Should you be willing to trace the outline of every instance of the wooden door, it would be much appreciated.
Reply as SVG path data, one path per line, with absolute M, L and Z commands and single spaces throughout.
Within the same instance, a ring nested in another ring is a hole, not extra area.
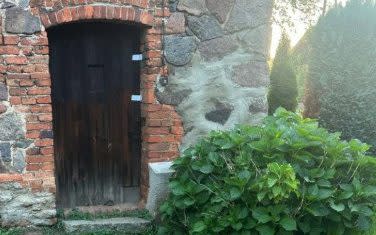
M 140 94 L 139 79 L 139 62 L 132 62 L 132 54 L 139 52 L 140 33 L 138 28 L 119 24 L 95 23 L 81 23 L 52 28 L 48 33 L 50 48 L 50 68 L 52 80 L 52 91 L 54 134 L 57 189 L 57 201 L 58 207 L 65 208 L 94 205 L 110 205 L 128 202 L 139 202 L 140 157 L 140 104 L 131 101 L 131 94 Z

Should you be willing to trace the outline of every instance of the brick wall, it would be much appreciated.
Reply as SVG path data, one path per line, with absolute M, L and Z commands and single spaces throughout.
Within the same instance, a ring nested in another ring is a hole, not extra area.
M 51 81 L 48 65 L 49 61 L 49 50 L 46 29 L 53 26 L 76 21 L 101 20 L 130 22 L 142 25 L 144 33 L 141 49 L 146 56 L 141 73 L 141 90 L 143 98 L 142 109 L 142 115 L 145 119 L 145 125 L 142 129 L 142 166 L 141 193 L 143 200 L 146 196 L 148 185 L 148 173 L 147 163 L 152 162 L 169 160 L 178 156 L 180 143 L 183 133 L 182 121 L 173 106 L 160 104 L 155 98 L 155 84 L 159 77 L 168 75 L 168 71 L 162 60 L 162 17 L 170 15 L 168 8 L 162 9 L 162 2 L 153 0 L 31 0 L 29 4 L 25 6 L 23 1 L 2 3 L 1 7 L 0 68 L 0 133 L 7 133 L 9 138 L 0 138 L 0 191 L 5 188 L 10 197 L 0 197 L 0 223 L 4 225 L 19 224 L 26 225 L 49 224 L 54 222 L 54 213 L 40 213 L 46 216 L 37 220 L 24 214 L 31 213 L 28 208 L 16 203 L 23 210 L 14 211 L 7 207 L 14 204 L 20 192 L 39 205 L 39 213 L 43 210 L 54 211 L 55 204 L 50 202 L 54 197 L 55 190 L 53 138 L 52 128 Z

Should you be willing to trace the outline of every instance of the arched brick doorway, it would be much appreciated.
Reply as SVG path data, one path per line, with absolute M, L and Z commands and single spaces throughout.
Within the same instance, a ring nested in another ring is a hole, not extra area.
M 179 155 L 179 146 L 183 133 L 182 122 L 174 107 L 169 105 L 161 104 L 157 101 L 155 94 L 156 84 L 161 76 L 168 76 L 168 68 L 163 62 L 163 19 L 169 15 L 168 8 L 158 1 L 146 0 L 121 0 L 69 1 L 52 0 L 44 1 L 30 1 L 28 9 L 13 8 L 7 9 L 7 17 L 13 28 L 0 31 L 0 43 L 3 47 L 0 65 L 0 81 L 4 83 L 2 87 L 10 95 L 5 98 L 5 105 L 10 114 L 16 115 L 20 120 L 13 123 L 20 128 L 21 139 L 28 143 L 23 148 L 23 155 L 22 164 L 17 172 L 0 171 L 0 186 L 16 185 L 11 190 L 12 194 L 28 195 L 35 204 L 48 211 L 37 222 L 31 219 L 35 212 L 29 206 L 22 206 L 25 215 L 17 217 L 17 223 L 28 224 L 34 224 L 38 223 L 49 224 L 54 222 L 54 211 L 56 204 L 56 173 L 55 164 L 53 122 L 51 94 L 51 74 L 49 68 L 50 55 L 47 31 L 54 27 L 58 27 L 77 22 L 95 22 L 116 23 L 137 25 L 142 28 L 140 51 L 144 55 L 141 64 L 139 80 L 140 90 L 143 98 L 141 104 L 141 116 L 143 120 L 141 131 L 141 166 L 139 191 L 141 207 L 146 200 L 149 186 L 148 163 L 168 161 Z M 17 25 L 13 24 L 15 18 L 20 19 Z M 9 141 L 16 143 L 16 138 Z M 18 210 L 7 210 L 12 212 Z
M 73 208 L 78 206 L 109 205 L 128 203 L 136 204 L 139 200 L 141 149 L 141 127 L 140 100 L 134 100 L 140 93 L 140 61 L 134 61 L 133 56 L 140 53 L 141 32 L 142 28 L 136 25 L 104 22 L 83 22 L 62 25 L 48 29 L 48 34 L 50 49 L 50 71 L 52 82 L 52 97 L 55 167 L 57 194 L 57 206 L 61 208 Z

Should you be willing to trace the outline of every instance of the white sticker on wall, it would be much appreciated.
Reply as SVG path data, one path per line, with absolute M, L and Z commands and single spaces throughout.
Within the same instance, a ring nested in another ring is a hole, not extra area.
M 132 95 L 131 98 L 132 101 L 138 101 L 138 102 L 142 101 L 142 96 L 140 95 Z
M 142 61 L 143 59 L 143 55 L 141 54 L 135 54 L 133 55 L 132 56 L 132 61 Z

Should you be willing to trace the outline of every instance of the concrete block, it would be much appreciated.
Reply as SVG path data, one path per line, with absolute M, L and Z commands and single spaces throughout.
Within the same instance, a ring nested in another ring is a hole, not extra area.
M 169 179 L 173 172 L 174 172 L 171 168 L 173 162 L 161 162 L 157 163 L 149 163 L 149 191 L 146 208 L 154 217 L 158 213 L 161 203 L 167 198 L 168 194 L 168 187 Z

